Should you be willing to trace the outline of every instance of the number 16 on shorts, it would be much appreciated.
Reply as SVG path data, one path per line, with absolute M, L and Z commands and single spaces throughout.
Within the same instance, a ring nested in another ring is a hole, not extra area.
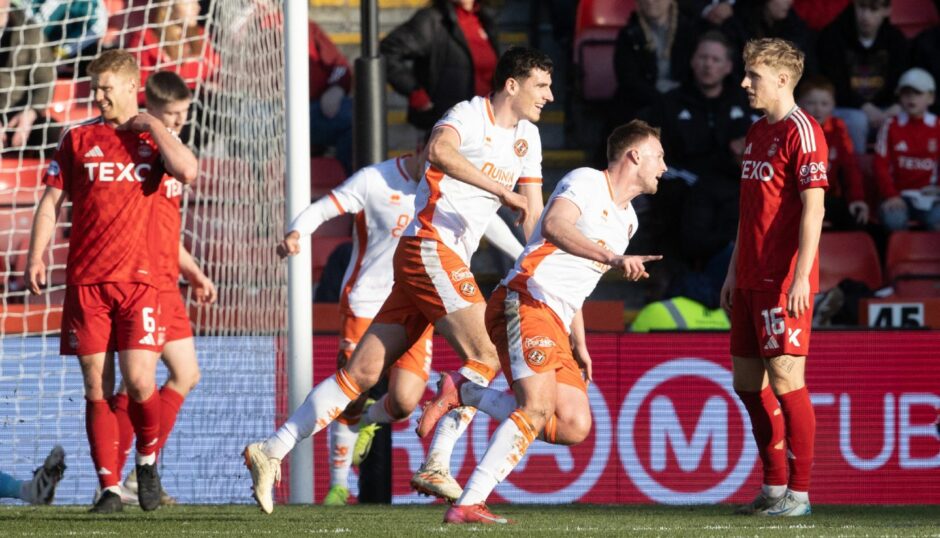
M 811 311 L 797 318 L 789 317 L 784 306 L 776 306 L 759 310 L 763 326 L 761 333 L 762 355 L 766 357 L 781 355 L 804 355 L 808 353 L 809 338 L 812 316 Z M 785 303 L 787 295 L 780 295 Z

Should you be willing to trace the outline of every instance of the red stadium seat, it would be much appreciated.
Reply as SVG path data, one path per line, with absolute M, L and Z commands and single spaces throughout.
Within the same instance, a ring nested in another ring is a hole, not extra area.
M 588 101 L 603 101 L 613 98 L 617 85 L 614 70 L 614 50 L 616 38 L 619 31 L 627 22 L 634 8 L 634 0 L 584 0 L 578 5 L 573 59 L 579 70 L 579 81 L 581 96 Z
M 337 247 L 352 240 L 348 237 L 318 237 L 311 240 L 311 247 L 313 271 L 312 277 L 314 282 L 318 282 L 329 257 Z
M 881 287 L 883 283 L 882 273 L 877 251 L 874 242 L 870 236 L 863 232 L 827 232 L 822 234 L 820 241 L 819 284 L 820 291 L 825 291 L 833 288 L 846 278 L 862 282 L 873 290 Z
M 891 0 L 891 22 L 901 30 L 909 39 L 914 37 L 922 31 L 940 23 L 940 17 L 934 4 L 931 0 Z
M 5 158 L 0 161 L 0 206 L 34 206 L 38 201 L 44 188 L 42 184 L 42 176 L 45 170 L 45 163 L 38 159 L 29 159 Z
M 889 279 L 896 279 L 905 275 L 914 275 L 933 276 L 940 280 L 940 232 L 899 231 L 892 233 L 888 245 L 886 267 Z
M 336 159 L 331 157 L 313 157 L 311 160 L 311 186 L 312 196 L 314 199 L 324 195 L 334 188 L 342 183 L 346 178 L 346 173 L 340 162 Z

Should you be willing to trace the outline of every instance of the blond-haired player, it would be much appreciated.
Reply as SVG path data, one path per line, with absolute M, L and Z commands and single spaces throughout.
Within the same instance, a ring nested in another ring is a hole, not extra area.
M 796 106 L 793 91 L 803 72 L 804 55 L 790 41 L 767 38 L 749 41 L 744 49 L 745 75 L 742 83 L 752 107 L 766 114 L 751 126 L 746 138 L 741 173 L 740 215 L 736 244 L 721 295 L 721 304 L 730 314 L 734 388 L 748 410 L 763 466 L 763 488 L 753 502 L 739 509 L 739 513 L 775 516 L 797 516 L 810 514 L 808 491 L 814 451 L 815 415 L 805 383 L 806 357 L 809 351 L 813 297 L 818 288 L 818 248 L 824 213 L 824 192 L 827 187 L 828 151 L 823 131 L 813 117 Z
M 499 369 L 498 357 L 482 323 L 486 304 L 469 267 L 470 257 L 501 204 L 520 211 L 525 231 L 530 232 L 542 207 L 541 182 L 541 144 L 535 123 L 552 97 L 550 89 L 552 62 L 545 54 L 533 49 L 519 47 L 508 50 L 499 60 L 494 77 L 496 92 L 490 97 L 477 97 L 454 106 L 434 127 L 428 147 L 428 162 L 417 193 L 414 218 L 399 241 L 393 258 L 394 283 L 390 294 L 346 366 L 314 388 L 303 403 L 276 433 L 263 442 L 250 444 L 245 450 L 246 462 L 252 473 L 254 496 L 264 512 L 272 512 L 271 490 L 279 474 L 281 460 L 302 439 L 327 427 L 349 404 L 377 382 L 384 371 L 414 344 L 431 325 L 448 340 L 465 364 L 464 372 L 486 385 Z M 388 422 L 405 417 L 386 416 L 382 420 Z M 518 182 L 522 195 L 512 192 Z
M 526 249 L 488 301 L 486 316 L 487 330 L 499 353 L 502 369 L 516 397 L 477 385 L 452 372 L 445 374 L 440 395 L 427 407 L 422 420 L 432 420 L 446 409 L 463 405 L 475 406 L 502 422 L 463 492 L 444 517 L 445 523 L 508 523 L 507 519 L 491 514 L 483 503 L 496 486 L 510 473 L 539 433 L 546 442 L 569 445 L 583 442 L 591 428 L 591 415 L 586 384 L 591 378 L 591 363 L 587 354 L 578 313 L 602 275 L 612 267 L 634 281 L 648 276 L 643 265 L 662 256 L 628 256 L 622 255 L 639 224 L 631 200 L 639 195 L 656 193 L 659 178 L 667 169 L 658 130 L 637 119 L 614 130 L 608 140 L 608 170 L 579 168 L 566 175 L 557 186 Z

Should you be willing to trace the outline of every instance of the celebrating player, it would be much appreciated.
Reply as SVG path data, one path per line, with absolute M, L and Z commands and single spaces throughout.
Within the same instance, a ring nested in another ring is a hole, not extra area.
M 809 489 L 814 453 L 815 417 L 804 377 L 809 346 L 814 292 L 818 290 L 818 247 L 824 213 L 824 192 L 827 187 L 828 150 L 823 131 L 813 118 L 795 105 L 793 91 L 803 72 L 804 56 L 790 41 L 769 38 L 749 41 L 744 49 L 745 75 L 742 83 L 752 107 L 766 113 L 748 131 L 742 165 L 738 235 L 728 272 L 721 293 L 721 303 L 731 317 L 731 347 L 734 387 L 749 413 L 764 471 L 762 491 L 753 502 L 739 509 L 738 513 L 777 516 L 810 515 Z
M 344 213 L 356 213 L 353 252 L 344 279 L 340 301 L 342 319 L 338 368 L 343 368 L 389 294 L 392 284 L 392 258 L 400 237 L 414 215 L 414 201 L 421 169 L 425 162 L 422 155 L 408 155 L 363 168 L 326 196 L 307 207 L 294 221 L 277 251 L 281 257 L 300 252 L 300 239 L 312 234 L 323 223 Z M 361 415 L 364 397 L 357 398 L 330 426 L 331 487 L 324 500 L 324 505 L 345 505 L 348 498 L 348 476 L 350 465 L 361 461 L 367 452 L 378 423 L 387 423 L 389 417 L 399 420 L 407 419 L 417 405 L 427 383 L 431 361 L 431 326 L 390 369 L 388 393 Z M 484 235 L 495 246 L 514 259 L 521 253 L 523 248 L 501 218 L 493 218 Z M 360 451 L 354 451 L 358 436 Z
M 465 364 L 461 372 L 486 385 L 499 368 L 496 350 L 484 331 L 484 300 L 468 265 L 482 235 L 502 203 L 518 211 L 528 237 L 542 208 L 541 186 L 541 143 L 534 122 L 538 120 L 543 106 L 551 101 L 551 60 L 541 52 L 526 48 L 511 48 L 499 60 L 494 78 L 496 91 L 491 98 L 477 97 L 454 106 L 434 127 L 428 147 L 428 162 L 415 199 L 415 217 L 405 230 L 393 257 L 394 283 L 389 296 L 344 368 L 314 388 L 305 401 L 276 433 L 263 442 L 246 446 L 245 459 L 251 470 L 256 499 L 264 512 L 272 512 L 271 489 L 280 472 L 280 461 L 302 439 L 323 429 L 351 403 L 378 381 L 382 373 L 418 341 L 431 325 L 449 341 Z M 373 406 L 377 414 L 391 406 Z M 518 181 L 522 194 L 512 192 Z M 382 421 L 399 419 L 390 415 Z
M 157 450 L 159 454 L 172 430 L 183 401 L 198 382 L 200 375 L 189 317 L 178 286 L 179 277 L 181 273 L 191 285 L 198 303 L 213 303 L 217 295 L 214 283 L 203 273 L 190 254 L 180 242 L 181 215 L 180 208 L 183 186 L 175 177 L 165 175 L 154 200 L 155 225 L 160 234 L 158 246 L 157 268 L 155 284 L 159 288 L 161 312 L 161 326 L 166 336 L 161 356 L 169 375 L 167 381 L 159 390 L 161 409 L 161 425 Z M 186 123 L 192 95 L 182 78 L 174 72 L 163 71 L 148 77 L 145 87 L 147 112 L 159 120 L 177 136 Z M 134 434 L 128 414 L 128 397 L 122 383 L 118 392 L 109 401 L 118 421 L 119 431 L 119 446 L 117 470 L 123 470 L 125 459 L 130 452 Z M 124 481 L 122 495 L 125 502 L 137 503 L 137 486 L 136 473 L 132 471 Z M 172 498 L 161 490 L 161 503 L 172 503 Z
M 83 375 L 86 403 L 86 428 L 102 495 L 90 511 L 101 514 L 121 510 L 117 463 L 117 420 L 107 400 L 114 391 L 114 364 L 105 360 L 112 338 L 119 355 L 119 366 L 130 397 L 128 411 L 137 439 L 136 467 L 141 508 L 152 511 L 159 506 L 160 484 L 155 462 L 160 432 L 160 399 L 155 387 L 156 361 L 162 346 L 159 297 L 155 279 L 158 268 L 151 255 L 156 240 L 150 216 L 164 170 L 185 184 L 195 179 L 198 170 L 195 156 L 155 117 L 137 110 L 139 70 L 132 55 L 122 50 L 106 51 L 88 65 L 95 102 L 102 116 L 66 130 L 43 179 L 47 185 L 34 217 L 26 271 L 26 282 L 31 292 L 39 295 L 47 277 L 42 255 L 54 232 L 57 215 L 66 195 L 73 201 L 72 228 L 66 271 L 67 277 L 59 352 L 78 356 Z
M 633 281 L 648 277 L 643 263 L 659 260 L 661 256 L 622 256 L 639 225 L 631 200 L 641 194 L 655 194 L 660 176 L 667 170 L 658 130 L 637 119 L 614 130 L 607 141 L 609 169 L 601 171 L 583 167 L 570 172 L 557 186 L 542 217 L 522 256 L 487 302 L 486 328 L 498 351 L 503 371 L 516 397 L 478 385 L 453 372 L 445 372 L 440 394 L 426 409 L 421 421 L 436 421 L 447 409 L 462 405 L 473 405 L 500 421 L 487 450 L 459 498 L 445 514 L 445 523 L 508 523 L 507 519 L 491 514 L 483 503 L 492 491 L 520 461 L 532 441 L 541 433 L 546 442 L 568 445 L 583 442 L 591 428 L 591 414 L 585 379 L 591 380 L 591 363 L 586 347 L 579 311 L 604 272 L 613 267 Z

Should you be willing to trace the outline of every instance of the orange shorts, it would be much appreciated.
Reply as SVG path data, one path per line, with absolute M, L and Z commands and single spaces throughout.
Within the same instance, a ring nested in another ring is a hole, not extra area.
M 414 237 L 405 237 L 400 240 L 394 255 L 394 283 L 390 294 L 375 318 L 375 322 L 401 325 L 405 327 L 410 342 L 415 342 L 440 318 L 478 303 L 484 303 L 484 298 L 470 270 L 454 252 L 439 241 Z
M 587 386 L 581 371 L 573 356 L 568 335 L 563 323 L 547 305 L 525 294 L 510 290 L 500 285 L 488 300 L 485 318 L 487 332 L 497 349 L 503 372 L 511 386 L 514 381 L 537 374 L 555 371 L 557 382 L 573 386 L 587 393 Z
M 407 370 L 422 378 L 426 382 L 429 378 L 432 357 L 433 333 L 433 327 L 428 326 L 426 332 L 393 364 L 392 368 L 399 368 Z M 344 313 L 342 317 L 340 333 L 340 351 L 345 357 L 347 362 L 351 356 L 353 351 L 371 324 L 373 320 L 369 318 L 360 318 Z

